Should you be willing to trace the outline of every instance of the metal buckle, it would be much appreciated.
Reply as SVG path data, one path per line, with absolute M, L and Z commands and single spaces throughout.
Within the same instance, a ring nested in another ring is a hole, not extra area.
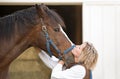
M 46 26 L 44 25 L 43 24 L 42 29 L 45 33 L 47 30 Z

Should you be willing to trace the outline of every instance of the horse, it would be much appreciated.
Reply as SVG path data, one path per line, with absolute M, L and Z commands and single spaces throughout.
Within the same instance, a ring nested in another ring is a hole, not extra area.
M 65 25 L 63 21 L 59 15 L 54 11 L 50 9 L 46 6 L 43 4 L 39 5 L 36 5 L 26 9 L 21 10 L 0 18 L 0 79 L 8 79 L 8 70 L 11 62 L 18 57 L 21 53 L 27 49 L 32 46 L 36 48 L 39 48 L 43 50 L 47 51 L 50 56 L 53 55 L 59 58 L 60 54 L 67 51 L 68 52 L 73 48 L 72 42 L 70 41 L 65 33 L 62 28 L 63 27 L 65 27 Z M 66 66 L 69 62 L 74 61 L 73 57 L 71 53 L 67 53 L 68 54 L 64 55 L 64 61 L 66 61 Z M 72 58 L 67 58 L 70 57 Z
M 15 12 L 6 16 L 0 18 L 0 79 L 9 79 L 8 73 L 9 67 L 12 61 L 16 59 L 19 55 L 27 49 L 31 47 L 33 47 L 41 49 L 47 52 L 48 52 L 49 56 L 51 56 L 53 55 L 61 59 L 61 58 L 65 61 L 65 65 L 67 66 L 71 63 L 74 63 L 74 58 L 71 52 L 71 51 L 75 46 L 70 40 L 65 33 L 62 28 L 65 28 L 65 25 L 61 17 L 54 11 L 48 8 L 46 5 L 42 4 L 40 5 L 36 5 L 32 7 L 18 11 Z

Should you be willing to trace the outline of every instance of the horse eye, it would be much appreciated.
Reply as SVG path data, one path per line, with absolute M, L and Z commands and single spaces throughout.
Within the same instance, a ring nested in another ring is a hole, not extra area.
M 55 28 L 54 30 L 55 32 L 59 32 L 61 30 L 59 28 Z

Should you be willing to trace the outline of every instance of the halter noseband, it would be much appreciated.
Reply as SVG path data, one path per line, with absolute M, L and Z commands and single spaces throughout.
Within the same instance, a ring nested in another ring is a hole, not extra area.
M 50 56 L 51 57 L 53 53 L 52 52 L 50 49 L 50 45 L 51 46 L 55 49 L 59 56 L 61 53 L 61 51 L 60 51 L 52 40 L 51 38 L 50 40 L 49 34 L 48 34 L 46 26 L 45 26 L 42 18 L 39 20 L 41 20 L 42 26 L 42 30 L 44 33 L 44 35 L 46 39 L 46 47 L 48 52 Z M 76 45 L 72 45 L 71 47 L 65 50 L 64 50 L 63 54 L 66 54 L 72 50 L 75 46 Z M 61 59 L 61 57 L 58 58 Z

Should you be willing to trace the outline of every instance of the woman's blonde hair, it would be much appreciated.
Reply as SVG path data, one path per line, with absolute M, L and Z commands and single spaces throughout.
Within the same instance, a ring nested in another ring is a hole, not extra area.
M 79 58 L 79 62 L 83 64 L 81 65 L 83 65 L 88 69 L 93 70 L 97 62 L 98 56 L 97 50 L 95 48 L 91 43 L 86 42 L 85 41 L 86 45 L 83 49 L 81 53 Z

